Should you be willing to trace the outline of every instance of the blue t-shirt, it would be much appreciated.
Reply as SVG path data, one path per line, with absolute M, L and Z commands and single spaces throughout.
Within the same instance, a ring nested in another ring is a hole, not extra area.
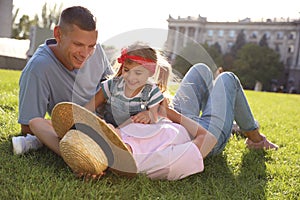
M 28 124 L 31 119 L 35 117 L 44 117 L 47 111 L 51 115 L 52 110 L 55 105 L 60 102 L 65 101 L 73 102 L 82 105 L 86 104 L 99 89 L 101 80 L 107 76 L 113 74 L 112 68 L 100 44 L 97 44 L 94 54 L 87 60 L 82 68 L 78 70 L 69 71 L 56 57 L 48 45 L 57 43 L 54 39 L 50 39 L 38 48 L 25 67 L 22 72 L 19 83 L 20 88 L 19 95 L 19 117 L 18 122 L 21 124 Z

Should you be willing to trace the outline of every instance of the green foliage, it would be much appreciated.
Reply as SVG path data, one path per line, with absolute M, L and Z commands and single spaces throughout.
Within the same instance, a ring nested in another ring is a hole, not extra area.
M 215 65 L 219 67 L 222 66 L 223 66 L 224 60 L 223 62 L 223 57 L 221 49 L 221 46 L 217 43 L 213 44 L 215 45 L 209 46 L 206 44 L 203 45 L 203 46 L 212 59 L 215 63 Z
M 142 175 L 132 178 L 120 177 L 109 172 L 100 180 L 87 182 L 75 177 L 62 159 L 45 147 L 36 151 L 32 151 L 21 156 L 12 155 L 11 137 L 19 134 L 20 129 L 17 123 L 18 107 L 18 82 L 21 71 L 0 70 L 0 175 L 0 199 L 127 199 L 229 199 L 252 199 L 256 200 L 300 199 L 300 184 L 299 180 L 300 168 L 300 134 L 299 120 L 300 116 L 300 95 L 246 91 L 246 95 L 255 116 L 259 122 L 263 133 L 272 141 L 280 146 L 279 151 L 249 150 L 245 148 L 244 138 L 237 136 L 232 136 L 222 155 L 206 158 L 204 162 L 205 166 L 205 171 L 178 181 L 170 181 L 150 180 Z
M 18 14 L 19 10 L 19 8 L 16 9 L 16 13 L 14 13 L 13 18 L 12 34 L 12 38 L 19 39 L 29 39 L 30 35 L 30 30 L 31 26 L 38 26 L 42 28 L 49 28 L 49 29 L 53 28 L 53 25 L 57 24 L 62 8 L 62 3 L 58 9 L 56 3 L 53 8 L 48 8 L 47 4 L 46 2 L 43 6 L 42 11 L 42 21 L 41 23 L 37 14 L 35 15 L 34 19 L 30 19 L 28 15 L 24 15 L 20 18 L 18 23 L 14 22 Z
M 30 20 L 28 15 L 24 15 L 19 19 L 19 23 L 17 24 L 13 24 L 12 37 L 18 39 L 28 39 L 30 35 L 30 28 L 31 26 L 36 24 L 35 20 Z
M 234 60 L 235 59 L 231 53 L 226 53 L 223 55 L 223 59 L 224 63 L 222 65 L 224 69 L 224 70 L 231 71 L 232 71 Z
M 268 47 L 267 36 L 265 33 L 259 42 L 259 46 L 264 47 Z
M 49 28 L 49 29 L 53 28 L 52 26 L 57 24 L 59 19 L 60 13 L 61 13 L 63 4 L 62 3 L 58 9 L 56 3 L 53 8 L 48 8 L 47 3 L 45 3 L 42 9 L 42 23 L 44 28 Z
M 264 89 L 266 90 L 270 89 L 270 84 L 272 79 L 277 78 L 283 73 L 283 65 L 280 61 L 280 57 L 276 52 L 271 49 L 267 47 L 261 47 L 255 44 L 249 43 L 244 46 L 238 53 L 237 58 L 234 62 L 234 67 L 233 65 L 232 71 L 236 73 L 239 77 L 244 87 L 253 89 L 255 85 L 256 81 L 260 81 L 263 85 Z
M 18 78 L 20 74 L 20 71 L 19 71 L 0 70 L 0 135 L 1 141 L 6 140 L 10 136 L 8 135 L 14 134 L 19 131 L 19 126 L 17 126 L 17 122 L 18 110 L 17 106 L 18 104 Z
M 237 52 L 246 44 L 246 37 L 244 31 L 245 30 L 241 30 L 238 35 L 234 44 L 231 48 L 231 55 L 232 53 L 233 57 L 236 57 L 237 56 Z

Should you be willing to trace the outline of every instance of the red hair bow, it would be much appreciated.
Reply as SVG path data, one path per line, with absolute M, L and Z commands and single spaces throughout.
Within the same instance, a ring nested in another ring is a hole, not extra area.
M 121 52 L 121 57 L 120 57 L 116 60 L 123 65 L 126 59 L 129 59 L 140 64 L 147 69 L 152 73 L 152 76 L 155 72 L 156 68 L 156 61 L 154 60 L 145 58 L 140 56 L 130 55 L 127 54 L 127 50 L 125 47 Z

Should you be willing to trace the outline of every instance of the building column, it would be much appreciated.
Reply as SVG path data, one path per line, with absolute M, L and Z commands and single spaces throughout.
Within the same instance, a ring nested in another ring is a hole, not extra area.
M 195 29 L 194 38 L 194 39 L 196 42 L 200 42 L 198 40 L 199 31 L 199 27 L 195 27 L 196 31 Z
M 295 49 L 295 51 L 296 55 L 294 61 L 295 59 L 294 64 L 294 65 L 296 69 L 300 69 L 300 23 L 298 24 L 297 25 L 297 30 L 298 30 L 296 34 L 297 38 L 296 36 Z
M 174 60 L 176 56 L 175 52 L 177 52 L 178 40 L 179 27 L 177 25 L 175 31 L 175 35 L 174 44 L 172 50 L 172 54 L 171 59 Z
M 188 32 L 188 27 L 185 27 L 184 32 L 184 38 L 183 45 L 185 48 L 187 41 L 188 36 L 189 38 L 188 34 L 189 30 Z

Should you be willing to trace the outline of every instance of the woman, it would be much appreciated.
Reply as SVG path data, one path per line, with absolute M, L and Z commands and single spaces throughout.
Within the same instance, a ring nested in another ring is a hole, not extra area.
M 211 71 L 205 64 L 197 64 L 191 68 L 184 78 L 174 98 L 173 102 L 175 110 L 170 108 L 164 100 L 160 108 L 160 115 L 169 119 L 174 123 L 166 122 L 160 122 L 156 124 L 130 124 L 118 130 L 117 131 L 124 142 L 132 152 L 138 168 L 138 173 L 145 173 L 149 178 L 175 180 L 203 171 L 203 158 L 221 153 L 224 149 L 231 135 L 231 128 L 234 119 L 247 136 L 246 142 L 247 148 L 264 149 L 278 149 L 277 145 L 270 142 L 259 131 L 239 80 L 232 72 L 222 72 L 213 83 L 213 76 Z M 92 175 L 92 179 L 101 176 L 102 175 Z M 176 126 L 175 123 L 183 126 Z

